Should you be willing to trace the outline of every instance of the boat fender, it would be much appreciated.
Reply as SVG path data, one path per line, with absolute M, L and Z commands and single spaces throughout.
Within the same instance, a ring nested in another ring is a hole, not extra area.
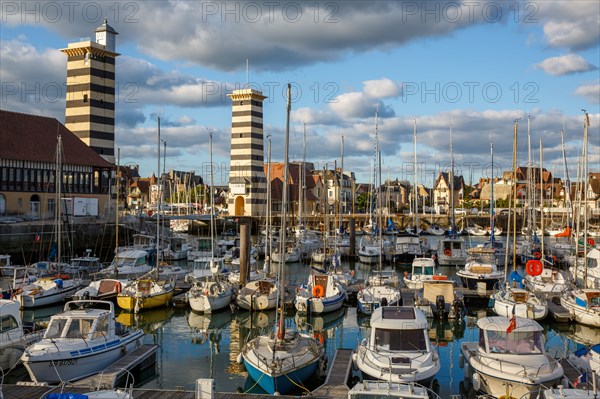
M 357 362 L 358 358 L 358 357 L 357 353 L 353 353 L 352 356 L 352 367 L 353 371 L 357 372 L 358 370 Z
M 444 255 L 448 257 L 449 257 L 453 254 L 452 253 L 451 249 L 447 248 L 444 251 Z
M 236 358 L 237 363 L 239 364 L 243 364 L 243 358 L 241 353 L 239 353 Z
M 537 251 L 533 253 L 533 256 L 534 258 L 539 260 L 540 258 L 541 260 L 542 254 L 538 251 Z
M 459 366 L 460 368 L 464 368 L 465 364 L 464 361 L 465 361 L 464 356 L 462 353 L 459 356 Z
M 490 298 L 488 302 L 488 308 L 493 308 L 495 305 L 495 298 L 491 297 Z
M 587 244 L 592 247 L 596 246 L 595 245 L 595 242 L 593 238 L 588 238 L 587 240 Z
M 472 377 L 472 383 L 474 390 L 479 391 L 481 387 L 481 378 L 479 374 L 478 373 L 474 373 Z
M 469 378 L 470 368 L 470 367 L 469 363 L 465 361 L 464 368 L 464 379 Z
M 116 293 L 118 294 L 122 292 L 122 286 L 121 282 L 117 282 L 115 286 Z

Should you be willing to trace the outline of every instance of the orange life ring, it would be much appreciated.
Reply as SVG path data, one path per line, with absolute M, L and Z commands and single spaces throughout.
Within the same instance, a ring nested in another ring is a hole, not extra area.
M 540 258 L 541 260 L 542 254 L 538 251 L 537 251 L 533 253 L 533 256 L 534 258 L 539 260 Z
M 595 242 L 593 238 L 589 238 L 588 237 L 587 242 L 588 245 L 593 247 L 594 245 L 595 247 Z
M 446 248 L 444 251 L 444 255 L 449 257 L 450 256 L 452 255 L 452 252 L 450 248 Z
M 325 293 L 325 290 L 323 286 L 319 285 L 315 285 L 312 290 L 312 295 L 317 298 L 319 298 L 324 297 Z
M 448 280 L 448 277 L 444 275 L 433 275 L 432 279 L 435 280 L 441 281 L 444 280 Z
M 538 260 L 528 260 L 526 264 L 526 273 L 531 276 L 537 276 L 541 274 L 543 270 L 543 266 L 541 262 Z

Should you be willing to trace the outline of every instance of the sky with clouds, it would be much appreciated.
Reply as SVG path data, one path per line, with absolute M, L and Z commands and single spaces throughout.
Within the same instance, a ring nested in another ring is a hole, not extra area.
M 269 97 L 264 104 L 264 131 L 272 137 L 272 160 L 282 160 L 284 154 L 286 83 L 292 84 L 291 159 L 302 159 L 305 123 L 307 159 L 318 166 L 340 164 L 343 138 L 344 167 L 355 171 L 360 181 L 369 182 L 375 148 L 376 112 L 384 178 L 412 179 L 414 154 L 413 133 L 416 120 L 419 179 L 427 184 L 450 164 L 450 124 L 452 128 L 455 163 L 468 182 L 490 173 L 490 140 L 494 141 L 494 159 L 497 171 L 511 168 L 513 122 L 519 118 L 518 163 L 528 162 L 527 118 L 529 114 L 532 152 L 539 163 L 539 141 L 543 140 L 544 166 L 563 178 L 560 131 L 563 127 L 570 172 L 574 177 L 582 145 L 584 108 L 590 113 L 589 170 L 600 170 L 600 4 L 594 0 L 554 1 L 312 1 L 105 1 L 76 2 L 48 1 L 0 1 L 0 79 L 2 86 L 1 109 L 53 116 L 64 122 L 65 104 L 66 57 L 58 50 L 83 37 L 92 36 L 105 17 L 117 33 L 117 62 L 116 143 L 121 151 L 121 163 L 139 163 L 143 176 L 156 172 L 157 115 L 161 118 L 161 135 L 167 143 L 166 168 L 207 173 L 209 131 L 213 131 L 216 183 L 226 183 L 229 164 L 231 104 L 226 95 L 234 89 L 250 85 Z

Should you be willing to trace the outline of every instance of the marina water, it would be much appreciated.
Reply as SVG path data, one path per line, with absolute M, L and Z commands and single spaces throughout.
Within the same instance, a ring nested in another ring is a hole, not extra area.
M 262 393 L 261 389 L 247 374 L 237 362 L 237 357 L 245 342 L 255 336 L 273 330 L 275 323 L 275 311 L 252 313 L 241 310 L 227 311 L 209 315 L 197 314 L 188 309 L 163 308 L 141 312 L 140 314 L 119 313 L 116 320 L 128 326 L 138 326 L 147 332 L 143 342 L 159 345 L 157 356 L 156 374 L 143 381 L 137 381 L 137 386 L 153 388 L 194 390 L 196 378 L 214 378 L 217 392 L 241 392 Z M 469 308 L 467 317 L 461 322 L 430 320 L 430 339 L 438 345 L 442 366 L 431 387 L 443 398 L 460 397 L 474 397 L 464 380 L 464 371 L 459 367 L 460 344 L 464 341 L 477 341 L 478 332 L 475 326 L 477 319 L 493 313 L 484 307 L 479 309 Z M 316 337 L 324 341 L 330 364 L 337 349 L 342 348 L 355 349 L 362 339 L 369 336 L 369 318 L 359 316 L 356 307 L 343 307 L 340 311 L 311 318 L 308 323 L 314 327 Z M 546 348 L 553 357 L 563 357 L 583 346 L 600 343 L 600 329 L 575 324 L 557 323 L 548 318 L 540 323 L 545 328 Z M 286 264 L 286 286 L 296 287 L 304 283 L 311 269 L 306 263 Z M 24 320 L 47 320 L 62 309 L 63 305 L 25 311 Z M 343 262 L 344 270 L 355 270 L 357 279 L 364 280 L 373 266 L 365 265 L 355 262 Z M 306 328 L 308 321 L 291 310 L 286 315 L 287 328 Z M 456 267 L 441 267 L 439 271 L 451 277 L 455 275 Z M 315 377 L 306 388 L 314 389 L 323 381 Z M 405 271 L 410 272 L 410 265 L 394 266 L 400 275 Z M 471 238 L 470 247 L 485 241 L 485 237 Z M 4 380 L 11 383 L 15 378 L 23 379 L 28 377 L 21 375 Z M 436 238 L 431 236 L 430 243 L 435 244 Z M 299 388 L 294 394 L 302 394 L 303 390 Z

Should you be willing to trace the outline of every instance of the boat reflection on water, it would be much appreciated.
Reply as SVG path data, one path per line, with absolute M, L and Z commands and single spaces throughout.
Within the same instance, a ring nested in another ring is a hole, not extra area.
M 322 314 L 313 314 L 308 320 L 305 314 L 296 313 L 295 318 L 295 323 L 298 329 L 304 331 L 325 332 L 325 331 L 336 327 L 342 324 L 347 312 L 347 307 L 343 307 L 333 312 Z
M 22 319 L 24 324 L 31 324 L 35 323 L 46 324 L 50 320 L 51 316 L 63 312 L 64 303 L 59 303 L 51 306 L 36 308 L 30 309 L 32 308 L 22 310 Z
M 208 339 L 212 342 L 215 334 L 221 335 L 222 331 L 232 322 L 232 314 L 228 307 L 226 311 L 209 314 L 200 314 L 190 311 L 188 315 L 188 324 L 191 330 L 191 342 L 195 344 L 204 344 Z
M 466 327 L 466 323 L 464 318 L 456 319 L 446 319 L 428 318 L 429 330 L 429 336 L 432 343 L 436 343 L 440 346 L 445 346 L 452 342 L 461 340 L 464 336 L 464 332 Z
M 174 314 L 174 309 L 171 307 L 163 307 L 159 308 L 151 309 L 136 313 L 123 311 L 116 316 L 116 321 L 128 327 L 141 328 L 146 333 L 152 333 L 163 327 Z

